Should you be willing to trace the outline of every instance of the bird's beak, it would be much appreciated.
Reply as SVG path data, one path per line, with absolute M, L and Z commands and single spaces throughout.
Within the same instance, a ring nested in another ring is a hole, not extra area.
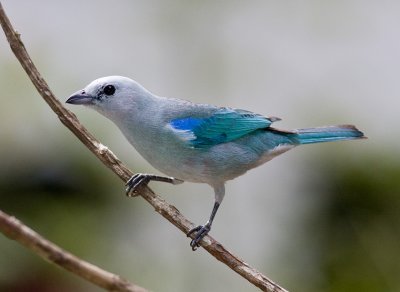
M 93 97 L 87 94 L 84 90 L 81 90 L 77 92 L 70 96 L 66 102 L 67 103 L 72 104 L 85 105 L 92 104 L 93 102 Z

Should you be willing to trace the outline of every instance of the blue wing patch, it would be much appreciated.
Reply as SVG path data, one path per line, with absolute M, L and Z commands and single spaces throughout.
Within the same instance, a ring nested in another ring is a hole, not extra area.
M 172 120 L 169 124 L 183 140 L 187 141 L 193 148 L 204 148 L 223 143 L 229 142 L 235 140 L 256 130 L 266 128 L 279 119 L 274 117 L 269 118 L 248 111 L 225 108 L 221 108 L 215 112 L 212 116 L 205 118 L 197 118 L 189 117 Z

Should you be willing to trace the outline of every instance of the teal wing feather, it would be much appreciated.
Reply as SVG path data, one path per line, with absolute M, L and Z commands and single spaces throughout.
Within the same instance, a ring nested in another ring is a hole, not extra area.
M 236 140 L 252 132 L 260 129 L 267 128 L 275 121 L 280 120 L 274 117 L 268 118 L 258 114 L 243 110 L 226 108 L 221 108 L 208 117 L 204 118 L 200 118 L 188 117 L 172 120 L 170 124 L 180 137 L 188 142 L 193 148 L 204 148 L 219 144 Z

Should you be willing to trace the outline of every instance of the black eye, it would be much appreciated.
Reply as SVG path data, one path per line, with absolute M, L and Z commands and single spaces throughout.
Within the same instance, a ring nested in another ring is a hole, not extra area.
M 113 85 L 108 85 L 106 86 L 105 86 L 103 91 L 105 95 L 109 96 L 114 94 L 116 89 L 115 88 Z

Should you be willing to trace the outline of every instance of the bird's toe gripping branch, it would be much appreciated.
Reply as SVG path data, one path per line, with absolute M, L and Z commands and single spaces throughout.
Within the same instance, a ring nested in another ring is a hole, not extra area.
M 127 181 L 126 186 L 126 195 L 129 196 L 137 196 L 137 193 L 140 187 L 146 186 L 150 181 L 157 181 L 170 183 L 175 185 L 183 183 L 184 181 L 176 178 L 159 176 L 151 174 L 138 173 L 134 175 Z
M 205 225 L 200 225 L 191 229 L 187 234 L 189 238 L 192 234 L 196 233 L 190 244 L 191 247 L 194 252 L 200 245 L 201 240 L 208 234 L 211 229 L 212 223 L 219 207 L 221 202 L 215 201 L 214 206 L 209 219 Z
M 200 225 L 191 229 L 187 234 L 188 238 L 189 237 L 193 234 L 196 233 L 195 237 L 192 240 L 190 244 L 191 247 L 194 252 L 200 245 L 199 244 L 202 239 L 208 234 L 211 229 L 211 225 L 209 221 L 204 225 Z

